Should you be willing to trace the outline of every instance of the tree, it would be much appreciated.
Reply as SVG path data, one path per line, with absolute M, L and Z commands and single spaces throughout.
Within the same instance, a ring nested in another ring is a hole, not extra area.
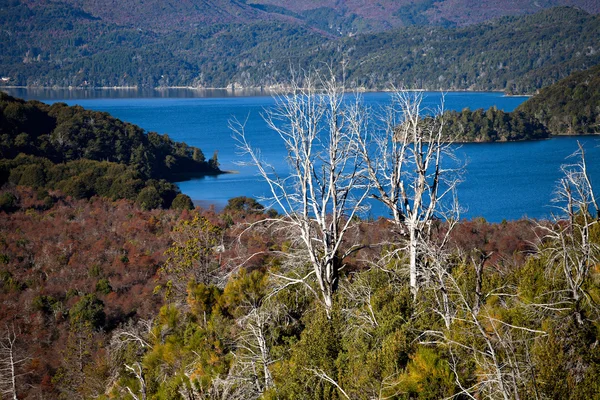
M 261 214 L 265 211 L 263 206 L 257 201 L 253 198 L 248 197 L 244 196 L 240 196 L 229 199 L 226 206 L 224 207 L 224 211 L 229 212 L 240 212 L 252 214 L 253 213 L 257 214 Z
M 354 217 L 363 210 L 363 203 L 368 193 L 368 183 L 365 179 L 364 164 L 357 150 L 358 136 L 364 134 L 363 114 L 358 104 L 344 101 L 343 88 L 333 75 L 325 81 L 317 72 L 314 76 L 308 73 L 304 78 L 304 88 L 296 78 L 291 82 L 292 94 L 277 97 L 275 109 L 266 112 L 265 119 L 269 127 L 284 141 L 288 154 L 289 175 L 281 176 L 269 165 L 260 158 L 260 152 L 252 148 L 246 137 L 243 124 L 233 121 L 231 126 L 239 142 L 241 150 L 249 156 L 270 188 L 273 201 L 283 213 L 284 217 L 274 221 L 288 228 L 293 237 L 299 238 L 308 255 L 312 270 L 303 276 L 290 277 L 279 275 L 286 282 L 285 286 L 298 283 L 305 284 L 322 303 L 329 314 L 333 304 L 333 295 L 337 288 L 344 259 L 359 248 L 355 243 L 346 243 L 346 234 L 356 222 Z M 316 290 L 309 284 L 313 277 L 319 285 Z M 317 83 L 323 87 L 322 93 L 317 88 Z
M 219 167 L 220 164 L 218 160 L 218 151 L 215 151 L 212 157 L 211 158 L 208 162 L 209 166 L 213 169 L 218 171 Z
M 518 300 L 518 293 L 508 283 L 498 287 L 497 282 L 503 280 L 483 276 L 483 268 L 487 255 L 482 254 L 478 259 L 474 258 L 474 278 L 469 265 L 456 265 L 456 257 L 450 252 L 441 248 L 430 247 L 427 257 L 430 261 L 424 288 L 429 305 L 429 311 L 440 316 L 444 323 L 441 327 L 425 329 L 420 336 L 421 344 L 436 344 L 441 346 L 449 353 L 449 363 L 459 390 L 457 396 L 462 394 L 468 398 L 511 399 L 529 398 L 528 390 L 535 385 L 534 367 L 529 355 L 531 347 L 537 339 L 548 335 L 545 331 L 532 328 L 524 324 L 520 317 L 525 311 L 523 306 Z M 473 376 L 464 373 L 470 369 Z
M 544 306 L 563 310 L 572 308 L 578 323 L 583 325 L 582 309 L 584 304 L 592 305 L 592 309 L 596 309 L 594 305 L 595 301 L 588 292 L 591 270 L 600 260 L 600 247 L 592 238 L 595 229 L 597 233 L 600 210 L 588 174 L 584 148 L 578 143 L 579 148 L 573 157 L 579 157 L 579 161 L 573 164 L 569 164 L 561 166 L 564 176 L 559 182 L 555 200 L 563 214 L 561 218 L 550 225 L 539 225 L 545 234 L 538 252 L 547 257 L 547 274 L 554 280 L 561 282 L 560 288 L 552 293 L 547 294 Z
M 92 328 L 99 329 L 104 325 L 106 316 L 104 310 L 104 303 L 94 294 L 89 294 L 82 297 L 69 311 L 69 317 L 72 324 L 79 325 L 89 324 Z
M 192 201 L 190 197 L 184 194 L 180 193 L 175 197 L 171 205 L 171 209 L 180 210 L 193 210 L 194 206 Z
M 0 397 L 4 398 L 6 396 L 14 400 L 18 400 L 17 389 L 17 378 L 26 374 L 22 372 L 22 365 L 31 358 L 20 356 L 17 351 L 17 334 L 15 331 L 14 326 L 8 327 L 7 325 L 4 336 L 0 340 Z
M 223 275 L 220 271 L 221 266 L 218 249 L 223 245 L 223 233 L 221 228 L 213 224 L 206 218 L 195 213 L 191 220 L 184 220 L 177 224 L 171 235 L 173 242 L 164 254 L 169 257 L 160 271 L 167 278 L 166 291 L 166 297 L 174 296 L 175 300 L 180 301 L 184 299 L 187 292 L 189 282 L 207 284 L 217 282 Z
M 162 203 L 162 199 L 158 191 L 154 186 L 149 185 L 142 189 L 139 193 L 136 199 L 136 202 L 142 209 L 147 210 L 156 208 L 161 207 Z
M 360 141 L 360 150 L 375 192 L 373 196 L 389 209 L 398 231 L 406 240 L 410 263 L 410 287 L 416 295 L 422 273 L 421 256 L 431 231 L 432 222 L 443 214 L 442 201 L 453 195 L 458 181 L 458 168 L 446 168 L 442 166 L 452 157 L 450 138 L 444 134 L 444 115 L 441 109 L 438 117 L 427 116 L 421 105 L 423 98 L 421 93 L 402 91 L 394 94 L 392 102 L 384 111 L 382 128 L 376 129 L 368 136 L 356 136 Z M 458 211 L 454 201 L 450 210 Z

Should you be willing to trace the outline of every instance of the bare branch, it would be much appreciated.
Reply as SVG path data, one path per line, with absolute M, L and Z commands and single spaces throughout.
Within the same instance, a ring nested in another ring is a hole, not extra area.
M 318 74 L 304 76 L 305 86 L 301 87 L 297 80 L 292 82 L 292 94 L 277 96 L 275 107 L 265 112 L 263 116 L 269 127 L 285 144 L 288 154 L 289 175 L 283 176 L 261 158 L 260 151 L 252 148 L 246 137 L 244 124 L 234 120 L 230 124 L 239 148 L 257 168 L 260 176 L 269 186 L 272 195 L 270 199 L 286 216 L 278 221 L 289 230 L 290 235 L 300 240 L 313 268 L 313 273 L 301 279 L 288 279 L 286 287 L 294 283 L 305 284 L 308 277 L 316 279 L 318 290 L 310 289 L 324 305 L 329 315 L 344 259 L 348 254 L 344 252 L 344 248 L 353 248 L 355 243 L 346 243 L 346 233 L 356 225 L 355 217 L 365 210 L 364 202 L 369 190 L 362 159 L 357 152 L 357 137 L 364 134 L 364 113 L 359 102 L 352 104 L 344 101 L 344 88 L 336 80 L 333 73 L 326 78 Z M 324 89 L 318 92 L 316 82 Z

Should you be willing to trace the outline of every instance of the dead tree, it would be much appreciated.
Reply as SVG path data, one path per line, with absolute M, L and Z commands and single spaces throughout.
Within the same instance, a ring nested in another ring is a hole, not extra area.
M 0 340 L 0 398 L 10 398 L 14 400 L 18 399 L 17 390 L 18 392 L 17 380 L 19 377 L 27 374 L 27 372 L 23 372 L 23 364 L 31 359 L 27 357 L 20 356 L 17 351 L 17 334 L 13 326 L 10 327 L 6 326 L 4 335 Z
M 135 394 L 133 390 L 128 386 L 126 386 L 126 390 L 133 399 L 138 400 L 146 400 L 147 395 L 146 394 L 146 382 L 145 380 L 142 366 L 140 362 L 136 362 L 132 365 L 124 365 L 127 371 L 128 371 L 135 377 L 138 382 L 139 386 L 138 394 Z
M 304 77 L 305 87 L 301 87 L 297 80 L 292 82 L 292 94 L 277 97 L 274 109 L 267 111 L 264 117 L 268 125 L 284 143 L 288 154 L 289 175 L 281 176 L 271 166 L 261 159 L 259 151 L 252 148 L 246 137 L 244 125 L 238 122 L 230 123 L 242 151 L 249 156 L 264 181 L 269 185 L 272 196 L 269 200 L 285 215 L 276 222 L 289 229 L 291 235 L 301 240 L 312 269 L 307 275 L 294 277 L 280 275 L 287 285 L 305 284 L 323 304 L 329 316 L 345 258 L 359 248 L 355 243 L 346 243 L 346 234 L 356 223 L 355 216 L 361 212 L 368 190 L 364 172 L 364 163 L 357 150 L 358 137 L 364 133 L 358 104 L 344 101 L 344 89 L 333 76 L 325 81 L 318 75 Z M 319 284 L 316 289 L 310 284 L 313 279 Z
M 130 365 L 124 362 L 123 355 L 129 351 L 133 351 L 133 354 L 137 360 L 141 360 L 144 354 L 152 347 L 152 343 L 157 339 L 152 332 L 153 321 L 141 319 L 135 322 L 131 320 L 126 324 L 116 329 L 113 334 L 110 342 L 109 351 L 111 359 L 111 363 L 114 367 L 113 376 L 112 380 L 117 381 L 120 373 L 123 369 L 135 378 L 139 386 L 136 390 L 137 394 L 128 386 L 123 387 L 123 392 L 127 392 L 132 398 L 139 400 L 145 400 L 147 397 L 147 385 L 142 365 L 140 361 L 135 361 Z
M 373 197 L 385 205 L 389 210 L 399 233 L 405 241 L 409 259 L 410 286 L 415 296 L 418 289 L 422 265 L 420 260 L 424 244 L 429 238 L 431 225 L 435 218 L 440 216 L 442 201 L 454 194 L 454 190 L 459 180 L 459 168 L 444 168 L 443 164 L 452 157 L 450 138 L 444 135 L 443 109 L 438 110 L 438 116 L 426 116 L 427 110 L 422 108 L 423 97 L 421 93 L 402 91 L 395 94 L 391 105 L 385 109 L 382 128 L 376 129 L 368 136 L 360 137 L 360 148 L 374 192 Z
M 429 291 L 428 296 L 431 300 L 432 311 L 443 319 L 443 328 L 424 331 L 420 337 L 421 344 L 438 344 L 447 350 L 450 357 L 450 366 L 455 376 L 455 380 L 460 392 L 456 395 L 463 395 L 469 398 L 504 399 L 519 399 L 531 382 L 533 365 L 526 355 L 537 337 L 545 336 L 547 332 L 513 324 L 504 320 L 499 311 L 485 304 L 484 299 L 497 298 L 500 307 L 515 308 L 519 306 L 518 302 L 512 301 L 516 296 L 512 287 L 499 287 L 482 290 L 482 275 L 477 275 L 473 284 L 478 288 L 477 293 L 473 293 L 464 275 L 449 268 L 452 263 L 449 258 L 450 253 L 438 252 L 427 256 L 432 261 L 427 271 L 429 277 L 423 289 Z M 474 365 L 477 379 L 471 386 L 465 386 L 461 374 L 467 369 L 469 364 Z
M 586 302 L 590 305 L 594 303 L 587 292 L 586 286 L 589 281 L 590 269 L 600 262 L 600 247 L 591 240 L 591 231 L 598 222 L 600 217 L 596 198 L 587 171 L 584 149 L 579 143 L 579 149 L 572 157 L 578 157 L 579 161 L 573 164 L 566 164 L 561 167 L 564 176 L 559 182 L 554 200 L 561 211 L 561 215 L 550 225 L 539 224 L 539 227 L 545 234 L 541 241 L 538 252 L 548 258 L 547 268 L 547 275 L 553 279 L 557 278 L 564 282 L 564 287 L 551 294 L 548 300 L 541 305 L 545 308 L 554 310 L 573 308 L 578 324 L 583 324 L 581 309 L 582 302 Z

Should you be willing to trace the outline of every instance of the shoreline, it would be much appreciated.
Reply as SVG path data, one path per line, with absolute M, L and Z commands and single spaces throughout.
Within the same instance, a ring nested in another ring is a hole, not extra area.
M 117 86 L 95 87 L 59 86 L 22 86 L 15 85 L 11 86 L 0 86 L 0 90 L 6 89 L 29 90 L 57 90 L 80 91 L 94 91 L 98 90 L 117 91 L 155 91 L 157 92 L 169 90 L 186 90 L 198 92 L 209 91 L 225 91 L 235 95 L 236 92 L 242 93 L 265 93 L 265 95 L 271 95 L 289 92 L 290 87 L 280 85 L 265 87 L 214 87 L 173 86 L 158 87 L 150 88 L 135 86 Z M 531 97 L 531 94 L 508 94 L 504 91 L 500 90 L 483 90 L 461 89 L 452 89 L 434 90 L 418 88 L 416 89 L 391 89 L 369 88 L 361 87 L 353 90 L 347 90 L 346 93 L 375 93 L 379 92 L 383 93 L 399 91 L 448 93 L 452 92 L 477 93 L 485 92 L 494 93 L 502 93 L 507 97 Z

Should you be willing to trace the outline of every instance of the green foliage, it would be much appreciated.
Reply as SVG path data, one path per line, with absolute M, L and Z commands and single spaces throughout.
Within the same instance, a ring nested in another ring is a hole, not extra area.
M 194 213 L 191 220 L 182 220 L 174 229 L 172 234 L 174 241 L 165 254 L 168 258 L 165 264 L 160 271 L 168 281 L 165 295 L 168 299 L 172 296 L 180 300 L 190 281 L 197 283 L 210 283 L 213 278 L 214 271 L 220 267 L 215 251 L 220 242 L 222 235 L 222 229 L 197 213 Z
M 21 282 L 13 276 L 11 272 L 0 269 L 0 288 L 7 291 L 15 290 L 17 291 L 21 291 L 25 289 L 26 285 Z M 3 260 L 6 256 L 4 254 Z
M 80 299 L 69 311 L 69 318 L 72 324 L 77 325 L 83 325 L 87 324 L 96 329 L 101 328 L 104 324 L 106 316 L 104 312 L 104 303 L 93 294 L 87 294 Z
M 0 195 L 0 211 L 8 212 L 15 211 L 18 207 L 18 199 L 13 193 L 9 192 L 5 192 L 1 194 Z
M 402 394 L 401 398 L 412 398 L 417 397 L 420 399 L 437 399 L 450 397 L 456 393 L 454 376 L 450 369 L 448 362 L 441 357 L 436 350 L 425 347 L 419 347 L 416 352 L 411 358 L 404 373 L 400 375 L 394 388 L 398 394 Z
M 530 257 L 524 264 L 506 268 L 487 265 L 483 268 L 481 308 L 476 315 L 471 307 L 476 303 L 474 259 L 453 254 L 445 261 L 453 284 L 445 287 L 455 319 L 447 328 L 439 314 L 442 290 L 430 286 L 413 299 L 405 277 L 397 276 L 397 270 L 358 269 L 342 279 L 330 318 L 312 296 L 296 288 L 289 288 L 271 296 L 272 285 L 268 269 L 240 270 L 230 276 L 223 289 L 214 282 L 193 278 L 198 261 L 208 255 L 222 233 L 218 227 L 196 214 L 181 222 L 173 232 L 174 243 L 169 252 L 172 275 L 179 267 L 184 285 L 179 297 L 186 300 L 162 306 L 149 335 L 150 347 L 134 356 L 142 365 L 147 386 L 147 398 L 181 398 L 193 392 L 198 396 L 219 393 L 237 394 L 245 398 L 284 399 L 343 399 L 342 389 L 350 398 L 438 399 L 459 396 L 458 381 L 475 397 L 484 397 L 495 390 L 482 380 L 495 372 L 488 361 L 492 347 L 506 375 L 516 368 L 514 362 L 523 363 L 522 378 L 515 387 L 520 397 L 569 398 L 597 398 L 600 356 L 597 351 L 598 325 L 590 318 L 579 324 L 573 314 L 535 310 L 534 303 L 544 302 L 544 293 L 560 290 L 561 281 L 551 279 L 545 274 L 548 261 L 544 256 Z M 118 386 L 139 390 L 139 385 L 130 373 L 121 373 Z M 260 359 L 254 336 L 259 331 L 269 359 Z M 261 393 L 265 365 L 272 377 L 274 386 Z M 437 331 L 441 336 L 428 336 Z
M 32 304 L 32 308 L 37 311 L 40 311 L 47 314 L 50 313 L 59 307 L 60 307 L 61 303 L 56 299 L 53 296 L 39 295 L 33 299 Z
M 208 162 L 209 166 L 215 170 L 218 170 L 220 165 L 218 161 L 218 154 L 215 150 L 215 152 L 211 158 Z
M 378 396 L 381 391 L 389 395 L 397 392 L 395 383 L 400 372 L 404 370 L 409 360 L 409 355 L 414 351 L 411 316 L 413 312 L 411 296 L 406 282 L 390 284 L 391 275 L 378 269 L 355 273 L 351 282 L 345 282 L 341 292 L 342 309 L 346 310 L 345 327 L 343 331 L 342 352 L 338 357 L 337 363 L 342 371 L 340 381 L 346 392 L 353 397 Z
M 229 363 L 224 353 L 224 339 L 229 336 L 228 330 L 231 323 L 216 304 L 219 300 L 220 292 L 215 286 L 207 287 L 201 284 L 190 286 L 188 297 L 194 315 L 184 315 L 173 305 L 166 305 L 161 308 L 154 330 L 155 336 L 161 338 L 144 357 L 143 364 L 149 393 L 157 399 L 179 398 L 180 394 L 194 387 L 198 388 L 203 392 L 210 388 L 212 380 L 220 374 L 226 373 Z
M 507 17 L 475 25 L 446 28 L 442 26 L 420 26 L 429 15 L 427 10 L 435 6 L 428 0 L 402 5 L 394 17 L 408 26 L 380 33 L 380 26 L 358 15 L 345 15 L 324 7 L 293 14 L 319 29 L 278 21 L 219 24 L 179 24 L 195 28 L 156 33 L 135 27 L 101 21 L 63 3 L 54 3 L 30 9 L 24 5 L 2 9 L 6 18 L 0 19 L 0 41 L 3 45 L 0 66 L 12 85 L 34 86 L 91 87 L 127 86 L 148 87 L 181 86 L 206 87 L 263 87 L 290 81 L 290 65 L 299 68 L 325 64 L 334 66 L 337 74 L 343 59 L 348 80 L 368 89 L 387 88 L 390 82 L 410 88 L 438 89 L 504 90 L 514 93 L 531 93 L 575 72 L 600 63 L 600 55 L 596 50 L 600 27 L 599 19 L 578 9 L 561 7 L 522 17 Z M 374 29 L 377 33 L 350 35 L 345 33 Z M 343 37 L 322 34 L 324 30 L 344 33 Z M 27 137 L 19 140 L 20 146 L 27 146 Z M 11 121 L 22 115 L 10 112 Z M 157 164 L 165 165 L 163 156 Z M 25 7 L 27 17 L 21 16 Z
M 42 165 L 31 164 L 29 165 L 24 165 L 20 174 L 20 179 L 16 183 L 23 186 L 30 186 L 36 188 L 45 186 L 46 182 L 45 171 Z
M 98 264 L 94 264 L 89 268 L 88 275 L 92 278 L 97 278 L 102 276 L 102 269 L 100 265 Z
M 106 113 L 88 111 L 78 106 L 70 107 L 63 103 L 56 103 L 50 106 L 34 101 L 28 102 L 0 93 L 0 134 L 2 141 L 0 148 L 0 184 L 9 181 L 15 185 L 57 189 L 77 199 L 88 198 L 97 195 L 117 199 L 124 198 L 134 200 L 144 209 L 167 207 L 180 195 L 175 206 L 181 209 L 189 207 L 189 198 L 183 197 L 176 186 L 166 181 L 203 174 L 219 173 L 216 153 L 211 162 L 206 162 L 201 150 L 172 140 L 166 135 L 159 135 L 153 132 L 146 133 L 137 126 L 117 120 Z
M 193 202 L 189 196 L 181 193 L 179 193 L 175 198 L 172 203 L 171 205 L 171 209 L 180 210 L 193 210 L 194 208 Z
M 156 188 L 152 186 L 148 186 L 141 190 L 136 199 L 136 203 L 144 210 L 147 210 L 156 208 L 160 208 L 162 205 L 162 200 Z
M 160 135 L 154 132 L 147 132 L 135 125 L 126 123 L 112 117 L 108 113 L 86 110 L 79 106 L 68 106 L 63 103 L 54 103 L 51 107 L 36 101 L 26 102 L 0 92 L 0 121 L 5 121 L 0 127 L 0 133 L 7 136 L 0 149 L 0 158 L 13 159 L 20 153 L 46 158 L 55 163 L 63 163 L 81 159 L 110 162 L 134 167 L 146 179 L 171 178 L 186 175 L 219 172 L 215 154 L 212 164 L 205 162 L 200 150 L 182 143 L 172 141 L 167 135 Z M 44 178 L 39 172 L 31 170 L 24 177 L 30 186 Z
M 306 315 L 306 327 L 302 332 L 300 339 L 292 349 L 289 360 L 274 367 L 274 372 L 277 382 L 281 385 L 277 389 L 282 398 L 291 399 L 339 399 L 338 391 L 334 386 L 316 377 L 314 371 L 322 371 L 334 379 L 338 379 L 338 365 L 336 361 L 341 350 L 341 333 L 343 329 L 343 322 L 339 313 L 334 312 L 329 320 L 323 308 L 314 311 L 313 315 Z
M 105 392 L 105 388 L 98 384 L 108 378 L 108 372 L 104 363 L 96 358 L 102 342 L 97 339 L 97 334 L 89 322 L 70 324 L 69 328 L 67 342 L 62 351 L 61 365 L 51 378 L 52 385 L 58 389 L 56 398 L 66 400 L 70 399 L 75 395 L 82 398 L 96 398 Z
M 30 171 L 40 171 L 38 175 L 46 177 L 43 186 L 47 188 L 60 190 L 66 194 L 78 199 L 91 197 L 97 195 L 116 200 L 122 198 L 138 201 L 141 206 L 147 209 L 170 205 L 180 190 L 174 185 L 164 180 L 146 180 L 132 167 L 114 163 L 88 160 L 81 160 L 71 161 L 64 164 L 53 164 L 47 159 L 22 154 L 11 160 L 5 159 L 0 161 L 0 170 L 9 171 L 8 180 L 17 185 L 29 185 L 33 182 L 25 178 Z M 47 203 L 50 205 L 54 202 L 50 196 L 46 196 Z
M 248 309 L 256 308 L 260 307 L 264 298 L 268 293 L 268 275 L 261 271 L 255 270 L 249 273 L 245 269 L 241 269 L 228 283 L 224 289 L 222 297 L 222 304 L 232 316 L 239 317 L 247 313 Z
M 555 398 L 574 399 L 597 398 L 600 394 L 600 385 L 598 379 L 600 356 L 600 351 L 596 344 L 599 338 L 597 326 L 588 322 L 582 326 L 577 323 L 573 317 L 557 321 L 545 320 L 543 326 L 544 330 L 548 332 L 548 336 L 538 340 L 533 349 L 534 362 L 537 367 L 536 371 L 539 391 L 542 396 Z
M 109 281 L 105 278 L 100 278 L 102 279 L 99 279 L 96 285 L 96 292 L 103 294 L 108 294 L 112 292 L 112 286 L 111 286 Z
M 187 302 L 193 314 L 206 326 L 206 317 L 213 311 L 213 307 L 221 307 L 220 301 L 222 293 L 220 289 L 213 285 L 207 285 L 203 283 L 197 283 L 190 281 L 188 285 L 187 294 Z
M 600 64 L 584 71 L 575 73 L 553 85 L 544 88 L 536 95 L 519 106 L 518 110 L 531 118 L 535 118 L 545 125 L 550 132 L 555 135 L 566 134 L 579 134 L 600 133 L 600 85 Z
M 526 116 L 524 113 L 516 111 L 508 113 L 493 107 L 485 111 L 481 109 L 473 111 L 465 109 L 460 112 L 452 111 L 448 111 L 444 113 L 444 132 L 450 139 L 460 142 L 486 142 L 509 141 L 543 139 L 549 136 L 548 130 L 539 122 L 533 118 Z
M 248 197 L 244 196 L 238 196 L 228 200 L 227 204 L 224 208 L 224 212 L 241 212 L 249 214 L 260 214 L 264 212 L 264 206 L 257 201 L 253 198 Z

